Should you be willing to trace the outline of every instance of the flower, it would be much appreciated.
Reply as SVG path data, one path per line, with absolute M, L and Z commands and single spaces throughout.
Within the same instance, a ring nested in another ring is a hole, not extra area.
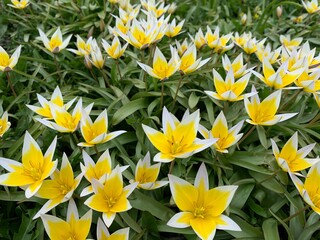
M 2 116 L 0 120 L 0 137 L 2 137 L 4 133 L 6 133 L 9 128 L 10 128 L 11 124 L 8 120 L 8 115 L 7 111 L 5 111 Z
M 306 1 L 302 0 L 302 3 L 304 7 L 310 15 L 311 14 L 317 12 L 320 10 L 320 6 L 318 6 L 318 0 L 316 0 Z
M 207 31 L 205 37 L 207 44 L 210 48 L 215 49 L 213 50 L 219 54 L 231 49 L 234 45 L 234 43 L 233 42 L 228 45 L 226 45 L 229 41 L 231 39 L 232 35 L 231 33 L 220 37 L 219 34 L 220 30 L 218 26 L 215 29 L 214 33 L 212 35 L 212 32 L 209 26 L 207 26 Z
M 172 14 L 176 11 L 177 7 L 176 3 L 174 2 L 172 2 L 169 6 L 168 10 L 166 11 L 170 14 Z
M 254 38 L 252 39 L 250 39 L 246 42 L 244 44 L 242 47 L 242 48 L 246 53 L 250 55 L 251 54 L 255 53 L 260 45 L 261 48 L 266 40 L 266 38 L 260 41 L 258 41 Z
M 269 44 L 268 43 L 266 47 L 258 45 L 257 47 L 257 51 L 255 53 L 258 58 L 261 61 L 259 62 L 263 62 L 264 59 L 268 60 L 270 64 L 272 64 L 276 63 L 279 57 L 280 53 L 282 49 L 281 47 L 280 47 L 273 51 L 271 49 L 271 45 Z
M 81 173 L 74 179 L 74 174 L 70 163 L 65 153 L 64 152 L 62 160 L 60 171 L 56 169 L 51 176 L 51 180 L 44 180 L 43 184 L 37 193 L 37 197 L 43 198 L 48 200 L 36 214 L 32 219 L 35 219 L 46 213 L 61 203 L 65 202 L 72 198 L 72 194 L 79 184 L 83 176 L 83 173 Z
M 94 39 L 91 44 L 92 46 L 91 57 L 90 62 L 96 67 L 101 70 L 104 66 L 105 60 L 102 55 L 101 51 L 95 39 Z
M 181 45 L 176 39 L 176 45 L 179 56 L 182 56 L 184 53 L 192 44 L 189 44 L 187 40 L 188 39 L 184 39 L 184 40 Z
M 59 26 L 56 31 L 53 34 L 50 40 L 49 42 L 49 40 L 44 32 L 40 29 L 38 29 L 40 36 L 41 39 L 43 43 L 48 50 L 53 53 L 59 53 L 62 49 L 66 48 L 72 36 L 73 35 L 70 35 L 64 40 L 63 41 L 62 34 Z
M 30 3 L 29 0 L 11 0 L 11 3 L 13 4 L 8 4 L 8 6 L 18 9 L 23 9 L 27 7 Z
M 245 108 L 248 114 L 251 119 L 247 119 L 246 122 L 255 125 L 261 125 L 268 126 L 276 124 L 276 123 L 284 121 L 295 116 L 298 113 L 278 114 L 276 115 L 277 110 L 278 110 L 281 98 L 281 90 L 276 91 L 271 94 L 260 103 L 260 99 L 254 86 L 252 86 L 252 91 L 251 102 L 245 95 L 244 100 Z
M 289 174 L 292 180 L 305 202 L 318 214 L 320 214 L 320 200 L 319 202 L 320 190 L 319 186 L 320 178 L 320 162 L 318 162 L 312 166 L 309 170 L 307 176 L 306 175 L 305 180 L 304 184 L 296 175 L 289 172 Z
M 209 58 L 202 60 L 202 58 L 197 59 L 197 53 L 196 46 L 193 44 L 185 51 L 180 60 L 181 62 L 179 69 L 179 71 L 183 74 L 188 74 L 195 71 L 201 67 L 205 64 L 211 59 Z
M 209 96 L 219 100 L 228 101 L 238 101 L 243 99 L 245 95 L 242 94 L 246 87 L 249 81 L 251 74 L 252 73 L 249 73 L 240 78 L 239 80 L 235 82 L 234 75 L 232 67 L 227 73 L 227 74 L 225 82 L 218 72 L 214 69 L 213 68 L 214 84 L 215 88 L 217 92 L 207 91 L 204 92 Z
M 90 210 L 84 215 L 79 219 L 77 207 L 73 199 L 70 199 L 68 206 L 67 215 L 67 221 L 62 220 L 58 217 L 44 214 L 45 215 L 41 215 L 41 218 L 48 236 L 53 240 L 65 240 L 69 239 L 76 240 L 85 240 L 89 233 L 92 219 L 92 210 Z
M 269 59 L 264 59 L 263 62 L 263 75 L 255 71 L 252 71 L 254 74 L 256 76 L 267 85 L 275 89 L 281 89 L 287 86 L 292 83 L 303 73 L 304 69 L 303 67 L 297 69 L 293 71 L 288 71 L 288 62 L 283 63 L 276 72 L 268 60 Z
M 6 72 L 10 71 L 14 68 L 17 63 L 20 56 L 21 48 L 22 46 L 20 45 L 15 51 L 10 58 L 8 54 L 0 45 L 0 71 Z
M 243 14 L 241 17 L 240 21 L 242 25 L 246 25 L 247 19 L 247 14 Z
M 196 46 L 197 49 L 199 49 L 206 45 L 207 43 L 206 37 L 205 37 L 201 28 L 200 28 L 196 34 L 194 38 L 193 37 L 189 35 L 192 40 Z
M 234 76 L 236 79 L 241 77 L 251 70 L 252 69 L 246 69 L 247 64 L 243 65 L 243 55 L 241 52 L 231 64 L 231 62 L 227 55 L 224 55 L 222 58 L 222 64 L 225 71 L 230 71 L 230 69 L 232 69 L 234 74 Z
M 305 69 L 303 72 L 295 82 L 295 85 L 299 87 L 302 87 L 304 91 L 313 93 L 319 91 L 320 89 L 320 69 L 310 73 L 308 73 L 308 69 Z
M 298 47 L 302 41 L 303 39 L 302 37 L 293 39 L 291 41 L 291 39 L 290 35 L 280 35 L 280 40 L 281 44 L 287 48 L 287 49 L 291 50 L 295 47 Z
M 112 42 L 111 47 L 108 43 L 108 42 L 103 39 L 102 40 L 102 45 L 104 49 L 111 58 L 116 59 L 120 58 L 123 54 L 128 45 L 128 43 L 126 43 L 121 49 L 121 45 L 118 37 L 116 36 L 115 36 Z
M 287 141 L 280 152 L 274 140 L 271 139 L 273 153 L 279 166 L 281 167 L 283 171 L 288 172 L 295 172 L 303 170 L 313 165 L 319 159 L 313 159 L 305 158 L 311 151 L 314 147 L 317 144 L 311 144 L 304 147 L 299 150 L 298 149 L 298 135 L 296 131 L 293 136 Z
M 169 62 L 169 64 L 162 53 L 157 46 L 156 48 L 153 60 L 153 68 L 145 64 L 138 62 L 137 62 L 140 67 L 150 75 L 155 78 L 157 78 L 161 80 L 161 81 L 166 79 L 168 78 L 176 72 L 179 68 L 181 63 L 178 59 L 179 59 L 177 52 L 175 48 L 171 47 L 171 54 L 172 56 Z
M 88 114 L 86 111 L 82 111 L 80 124 L 80 128 L 83 138 L 84 136 L 85 142 L 78 143 L 78 146 L 89 147 L 91 147 L 97 144 L 105 143 L 106 142 L 126 132 L 127 131 L 119 131 L 108 133 L 107 134 L 108 128 L 108 121 L 107 110 L 105 109 L 97 118 L 94 123 L 93 123 Z
M 124 212 L 132 208 L 127 198 L 131 194 L 138 184 L 139 183 L 134 183 L 127 186 L 123 188 L 123 181 L 121 171 L 118 165 L 111 173 L 107 175 L 104 185 L 98 181 L 92 178 L 92 183 L 95 194 L 86 200 L 85 204 L 94 210 L 102 213 L 102 217 L 106 225 L 107 225 L 109 228 L 118 212 Z
M 201 124 L 199 127 L 199 131 L 202 136 L 206 139 L 211 139 L 213 138 L 217 140 L 213 145 L 215 149 L 219 152 L 224 153 L 228 153 L 227 147 L 228 148 L 237 143 L 241 138 L 243 134 L 244 133 L 238 134 L 241 129 L 243 125 L 244 121 L 241 121 L 230 129 L 228 129 L 228 126 L 227 121 L 223 113 L 223 111 L 222 110 L 214 122 L 211 131 L 206 130 Z
M 72 112 L 72 114 L 69 113 L 64 107 L 60 107 L 54 104 L 50 103 L 49 104 L 53 118 L 54 122 L 44 119 L 36 118 L 36 120 L 48 127 L 54 130 L 56 130 L 60 132 L 74 132 L 78 127 L 82 114 L 82 100 L 81 97 Z M 91 104 L 85 108 L 85 110 L 88 114 L 90 112 L 93 105 L 94 104 Z
M 83 56 L 88 56 L 92 51 L 92 44 L 93 38 L 91 37 L 85 42 L 78 34 L 77 36 L 77 41 L 76 45 L 78 49 L 77 50 L 73 49 L 69 49 L 69 47 L 67 50 L 72 52 L 76 54 L 76 55 Z
M 200 115 L 199 110 L 191 114 L 187 111 L 184 115 L 181 122 L 164 107 L 162 115 L 162 121 L 163 133 L 155 130 L 145 125 L 142 125 L 144 131 L 151 142 L 160 152 L 154 157 L 154 161 L 159 162 L 170 162 L 177 158 L 186 158 L 209 147 L 210 146 L 215 143 L 216 140 L 211 139 L 205 140 L 201 140 L 196 137 L 199 123 L 200 119 Z
M 158 177 L 160 170 L 161 163 L 160 163 L 153 165 L 150 164 L 150 153 L 148 152 L 144 158 L 143 160 L 139 160 L 136 166 L 135 175 L 135 179 L 130 181 L 132 183 L 137 182 L 138 184 L 137 188 L 141 188 L 147 190 L 151 190 L 162 187 L 163 186 L 169 183 L 167 182 L 169 181 L 155 181 Z
M 39 94 L 36 95 L 41 106 L 41 107 L 30 105 L 25 105 L 31 110 L 39 115 L 48 119 L 52 119 L 53 117 L 51 111 L 50 105 L 53 104 L 59 107 L 62 107 L 66 109 L 67 110 L 69 109 L 76 99 L 76 98 L 73 99 L 66 104 L 64 104 L 64 102 L 59 86 L 57 86 L 52 94 L 50 101 L 47 101 L 44 97 Z
M 217 229 L 237 231 L 241 231 L 240 227 L 230 218 L 222 213 L 223 213 L 230 203 L 238 186 L 233 186 L 233 185 L 217 187 L 209 190 L 209 184 L 207 171 L 204 163 L 202 163 L 197 173 L 194 185 L 192 185 L 188 182 L 173 175 L 169 175 L 170 189 L 174 200 L 181 212 L 176 214 L 168 221 L 167 225 L 177 228 L 185 228 L 191 226 L 199 238 L 207 240 L 213 239 Z
M 21 187 L 25 189 L 25 196 L 29 198 L 36 194 L 40 188 L 43 184 L 44 179 L 50 176 L 57 166 L 57 161 L 52 161 L 53 156 L 56 146 L 57 138 L 54 138 L 51 144 L 48 148 L 44 156 L 43 155 L 37 143 L 27 131 L 26 132 L 23 143 L 22 156 L 22 163 L 9 159 L 0 157 L 0 165 L 11 173 L 0 175 L 0 185 L 9 186 L 17 186 Z
M 233 38 L 234 43 L 240 47 L 241 47 L 242 49 L 246 42 L 248 42 L 251 38 L 252 40 L 252 33 L 250 32 L 247 33 L 245 32 L 242 34 L 240 36 L 238 32 L 236 32 L 234 37 Z
M 176 23 L 176 19 L 172 19 L 174 20 L 169 24 L 166 32 L 165 35 L 171 38 L 177 36 L 180 32 L 185 21 L 186 20 L 182 20 L 177 26 Z
M 110 235 L 109 232 L 103 222 L 100 218 L 98 218 L 97 227 L 97 240 L 128 240 L 129 238 L 129 229 L 131 228 L 126 228 L 117 230 L 117 231 Z

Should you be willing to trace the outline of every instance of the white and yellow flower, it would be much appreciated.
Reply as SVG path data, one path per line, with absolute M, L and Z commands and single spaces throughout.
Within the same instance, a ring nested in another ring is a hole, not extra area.
M 8 6 L 18 9 L 23 9 L 27 7 L 30 3 L 29 0 L 11 0 L 11 3 L 13 4 L 8 4 Z
M 302 0 L 302 3 L 304 7 L 307 11 L 310 14 L 315 13 L 319 11 L 320 11 L 320 7 L 318 3 L 318 0 L 316 0 L 306 1 Z
M 120 58 L 122 56 L 128 45 L 128 43 L 126 43 L 122 48 L 118 37 L 116 35 L 113 40 L 111 45 L 106 41 L 103 38 L 102 41 L 102 45 L 104 49 L 111 58 L 116 59 Z
M 64 41 L 63 39 L 60 27 L 58 27 L 56 31 L 53 34 L 50 40 L 48 38 L 44 32 L 40 29 L 38 29 L 40 36 L 41 39 L 44 45 L 50 52 L 55 53 L 59 53 L 62 49 L 66 48 L 69 43 L 70 39 L 71 39 L 72 35 L 69 35 Z
M 0 45 L 0 71 L 5 72 L 11 71 L 15 66 L 17 63 L 20 56 L 22 46 L 20 45 L 15 51 L 12 55 L 11 58 L 8 54 Z
M 11 125 L 11 124 L 8 120 L 8 115 L 7 111 L 5 111 L 0 119 L 0 137 L 1 137 L 7 132 Z
M 171 38 L 177 36 L 181 31 L 183 25 L 185 21 L 186 20 L 182 20 L 177 26 L 176 23 L 176 19 L 172 19 L 174 20 L 169 24 L 168 25 L 167 31 L 166 31 L 165 35 Z
M 119 229 L 110 235 L 110 234 L 107 228 L 101 219 L 102 218 L 98 218 L 97 227 L 97 240 L 129 240 L 129 232 L 130 228 Z
M 291 50 L 295 47 L 298 47 L 301 43 L 303 39 L 302 37 L 291 39 L 290 35 L 280 35 L 280 41 L 283 46 L 290 50 Z
M 67 50 L 76 54 L 76 55 L 83 56 L 89 56 L 92 51 L 92 44 L 93 38 L 91 37 L 85 42 L 78 34 L 77 36 L 77 43 L 76 41 L 77 50 L 75 49 L 70 49 L 68 48 Z

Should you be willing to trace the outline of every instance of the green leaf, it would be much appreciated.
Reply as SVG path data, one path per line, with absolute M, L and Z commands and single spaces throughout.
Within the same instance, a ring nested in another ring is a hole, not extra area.
M 268 149 L 268 144 L 266 136 L 265 130 L 262 126 L 258 125 L 257 127 L 256 125 L 258 135 L 260 142 L 265 149 Z
M 132 114 L 138 110 L 142 109 L 147 107 L 149 103 L 146 98 L 142 98 L 135 100 L 128 103 L 116 111 L 112 118 L 111 123 L 112 125 L 116 125 L 126 118 L 127 117 Z
M 270 219 L 267 219 L 263 222 L 262 227 L 264 235 L 264 239 L 267 240 L 280 240 L 278 229 L 278 224 L 277 220 L 273 218 L 268 218 Z

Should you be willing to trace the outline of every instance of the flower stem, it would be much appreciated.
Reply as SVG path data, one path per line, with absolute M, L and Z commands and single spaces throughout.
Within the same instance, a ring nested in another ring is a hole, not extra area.
M 63 82 L 63 78 L 62 78 L 60 66 L 57 60 L 57 57 L 55 53 L 53 54 L 54 58 L 54 61 L 57 71 L 58 74 L 60 79 L 60 83 L 62 86 Z
M 256 127 L 256 125 L 253 125 L 247 133 L 238 141 L 238 145 L 240 145 L 253 131 Z
M 102 68 L 100 71 L 103 77 L 103 78 L 105 81 L 108 87 L 110 88 L 110 84 L 108 78 L 106 74 L 103 70 Z
M 7 70 L 6 74 L 8 82 L 8 83 L 15 98 L 17 97 L 17 95 L 15 91 L 12 83 L 10 78 L 10 74 Z
M 100 157 L 101 154 L 100 153 L 98 150 L 97 146 L 95 145 L 94 144 L 94 149 L 98 157 Z
M 289 103 L 290 105 L 290 102 L 294 99 L 300 94 L 301 90 L 296 91 L 290 98 L 289 98 L 287 102 L 286 101 L 278 111 L 279 112 L 285 109 L 285 106 L 286 108 Z
M 115 61 L 116 67 L 118 71 L 120 79 L 121 81 L 122 79 L 122 77 L 119 65 L 119 62 L 117 58 Z
M 320 120 L 320 113 L 319 113 L 307 124 L 310 125 L 311 125 L 315 123 L 319 120 Z
M 291 220 L 293 218 L 297 216 L 301 213 L 308 209 L 309 207 L 309 205 L 306 206 L 300 209 L 296 212 L 287 218 L 283 220 L 283 222 L 287 222 Z
M 162 110 L 163 105 L 164 91 L 164 80 L 162 80 L 161 83 L 161 95 L 160 106 L 160 110 Z
M 175 105 L 178 94 L 178 92 L 180 88 L 183 78 L 184 75 L 181 73 L 180 74 L 180 78 L 176 92 L 174 97 L 173 108 Z
M 171 174 L 173 170 L 175 162 L 175 160 L 173 160 L 170 164 L 169 170 L 169 174 Z

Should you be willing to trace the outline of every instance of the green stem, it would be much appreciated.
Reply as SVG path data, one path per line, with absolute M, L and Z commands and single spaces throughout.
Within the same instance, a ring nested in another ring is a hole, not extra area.
M 15 91 L 12 83 L 10 78 L 10 74 L 9 71 L 6 71 L 6 75 L 7 77 L 8 83 L 15 98 L 17 97 L 17 95 Z
M 57 71 L 58 74 L 60 79 L 60 85 L 63 85 L 63 78 L 62 78 L 60 66 L 57 60 L 57 56 L 54 52 L 53 57 L 54 57 L 54 61 Z
M 101 154 L 100 153 L 98 150 L 97 146 L 95 145 L 94 144 L 94 149 L 98 157 L 100 157 Z
M 184 75 L 181 73 L 180 74 L 180 78 L 176 92 L 174 97 L 173 108 L 175 105 L 178 94 L 178 92 L 180 88 L 183 78 Z
M 122 77 L 119 64 L 119 60 L 117 58 L 115 62 L 116 64 L 116 65 L 120 78 L 121 82 L 122 81 Z
M 238 145 L 240 145 L 253 131 L 256 127 L 256 125 L 253 125 L 247 133 L 239 140 Z
M 301 213 L 308 209 L 309 207 L 309 205 L 306 206 L 300 209 L 292 215 L 287 218 L 282 221 L 284 222 L 288 222 L 289 221 L 300 214 Z
M 286 108 L 288 104 L 300 94 L 301 90 L 296 91 L 291 97 L 290 97 L 288 101 L 284 103 L 280 109 L 277 111 L 279 112 L 285 109 L 285 106 Z
M 101 75 L 102 73 L 103 78 L 105 81 L 108 87 L 110 88 L 111 85 L 110 84 L 108 78 L 106 74 L 103 70 L 104 69 L 100 69 Z
M 169 170 L 169 174 L 171 174 L 173 170 L 175 162 L 175 160 L 173 160 L 170 164 Z
M 164 91 L 164 80 L 165 82 L 164 78 L 161 82 L 161 95 L 160 108 L 160 112 L 162 110 L 163 106 Z
M 315 118 L 314 118 L 307 124 L 310 125 L 311 125 L 317 122 L 320 118 L 320 113 L 318 113 Z

